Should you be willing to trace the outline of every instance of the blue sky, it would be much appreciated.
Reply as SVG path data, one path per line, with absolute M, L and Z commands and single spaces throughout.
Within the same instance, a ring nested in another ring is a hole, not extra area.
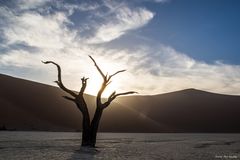
M 240 64 L 240 53 L 239 55 L 240 47 L 239 43 L 240 37 L 240 30 L 239 32 L 240 24 L 239 17 L 240 1 L 236 0 L 226 1 L 228 0 L 210 0 L 212 1 L 204 0 L 173 0 L 168 3 L 157 5 L 152 4 L 148 5 L 146 4 L 150 9 L 156 13 L 155 20 L 149 25 L 149 29 L 144 35 L 151 35 L 155 40 L 165 44 L 170 45 L 177 50 L 183 52 L 196 59 L 212 63 L 217 60 L 221 60 L 227 63 L 234 64 Z
M 0 0 L 0 31 L 1 35 L 0 42 L 0 73 L 6 74 L 40 82 L 50 84 L 56 79 L 56 71 L 54 67 L 41 64 L 40 60 L 53 60 L 60 64 L 64 70 L 63 79 L 69 88 L 80 89 L 79 79 L 83 76 L 91 77 L 86 92 L 94 95 L 102 81 L 88 57 L 89 53 L 95 57 L 105 72 L 114 72 L 120 69 L 127 69 L 126 73 L 119 75 L 106 93 L 107 94 L 114 90 L 120 91 L 135 90 L 143 94 L 154 94 L 168 92 L 188 88 L 195 88 L 225 94 L 239 94 L 240 84 L 240 47 L 239 42 L 240 38 L 240 23 L 239 18 L 240 2 L 236 0 L 148 0 L 116 1 L 106 0 L 92 1 L 62 0 L 22 0 L 12 1 Z

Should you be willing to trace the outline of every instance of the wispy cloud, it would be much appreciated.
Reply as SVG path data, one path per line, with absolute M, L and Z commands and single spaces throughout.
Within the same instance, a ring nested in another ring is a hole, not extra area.
M 139 7 L 131 8 L 126 4 L 110 5 L 108 0 L 108 6 L 104 4 L 102 5 L 112 9 L 107 13 L 103 23 L 96 27 L 94 31 L 94 35 L 88 39 L 89 43 L 82 42 L 87 39 L 80 34 L 71 17 L 69 10 L 73 13 L 77 10 L 63 6 L 56 10 L 43 14 L 31 9 L 18 12 L 6 7 L 0 7 L 0 31 L 3 36 L 3 42 L 1 42 L 0 49 L 5 48 L 6 51 L 0 55 L 0 67 L 14 67 L 15 72 L 22 73 L 22 77 L 25 78 L 47 83 L 51 83 L 56 77 L 56 71 L 54 67 L 47 67 L 41 64 L 40 60 L 53 60 L 59 63 L 63 69 L 63 78 L 66 85 L 75 89 L 79 89 L 79 81 L 82 76 L 86 76 L 90 77 L 89 86 L 95 85 L 98 74 L 87 55 L 92 54 L 97 60 L 105 72 L 113 72 L 117 70 L 127 68 L 128 71 L 114 80 L 113 84 L 117 85 L 117 91 L 125 91 L 131 89 L 138 91 L 143 94 L 153 94 L 167 92 L 187 88 L 195 88 L 222 93 L 235 94 L 239 94 L 240 86 L 240 65 L 231 65 L 218 62 L 211 64 L 195 60 L 183 53 L 180 53 L 170 46 L 163 45 L 159 43 L 141 45 L 134 48 L 111 49 L 105 46 L 91 44 L 94 43 L 106 43 L 122 36 L 133 29 L 138 29 L 143 26 L 148 24 L 154 17 L 154 13 L 144 8 Z M 33 72 L 45 74 L 38 74 L 32 75 L 21 72 L 27 68 Z M 102 7 L 93 8 L 94 12 Z M 88 93 L 94 94 L 91 90 L 87 90 Z M 92 26 L 92 21 L 89 21 L 88 25 Z
M 125 34 L 129 31 L 132 30 L 137 29 L 145 25 L 154 17 L 154 13 L 144 8 L 138 8 L 132 9 L 126 6 L 127 5 L 122 5 L 119 7 L 114 8 L 113 6 L 109 7 L 109 4 L 108 6 L 111 10 L 111 14 L 109 15 L 104 15 L 107 17 L 103 17 L 108 20 L 104 23 L 103 23 L 96 27 L 96 30 L 94 36 L 88 39 L 88 43 L 99 43 L 108 42 L 120 37 L 121 36 Z
M 28 9 L 34 9 L 38 7 L 40 7 L 46 4 L 46 3 L 52 1 L 50 0 L 19 0 L 21 1 L 16 1 L 17 4 L 18 2 L 18 7 L 23 10 Z

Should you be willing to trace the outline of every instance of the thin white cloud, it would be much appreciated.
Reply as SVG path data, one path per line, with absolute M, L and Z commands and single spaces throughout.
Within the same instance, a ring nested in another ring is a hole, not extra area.
M 68 15 L 72 15 L 75 11 L 87 12 L 88 11 L 94 11 L 100 8 L 101 6 L 97 3 L 91 2 L 93 3 L 88 2 L 90 3 L 83 2 L 78 4 L 71 3 L 67 3 L 67 1 L 53 1 L 55 0 L 51 1 L 53 6 L 56 6 L 58 9 L 63 10 L 69 13 L 68 14 Z
M 144 8 L 139 8 L 131 9 L 125 5 L 117 8 L 111 8 L 111 13 L 114 9 L 114 11 L 111 15 L 107 17 L 108 21 L 96 27 L 97 29 L 95 35 L 87 40 L 89 44 L 90 43 L 99 43 L 108 42 L 120 37 L 126 33 L 131 30 L 137 29 L 145 25 L 154 17 L 154 13 Z
M 96 3 L 88 4 L 90 3 L 81 3 L 79 6 L 78 4 L 76 8 L 80 10 L 81 11 L 92 11 L 97 9 L 101 6 Z

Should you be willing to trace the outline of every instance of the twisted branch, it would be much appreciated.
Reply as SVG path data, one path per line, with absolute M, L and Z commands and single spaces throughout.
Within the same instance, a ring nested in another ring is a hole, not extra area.
M 50 64 L 50 63 L 55 65 L 57 67 L 58 73 L 58 80 L 53 82 L 57 83 L 58 86 L 63 90 L 74 97 L 78 96 L 74 93 L 74 92 L 67 88 L 66 88 L 62 82 L 61 73 L 61 67 L 56 63 L 52 61 L 42 61 L 42 63 L 46 64 Z

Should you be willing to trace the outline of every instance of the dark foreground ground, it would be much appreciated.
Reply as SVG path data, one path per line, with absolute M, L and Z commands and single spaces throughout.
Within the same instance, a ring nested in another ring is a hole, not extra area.
M 39 160 L 45 159 L 68 160 L 83 159 L 90 160 L 99 159 L 110 160 L 114 159 L 116 160 L 129 159 L 134 160 L 144 159 L 149 160 L 153 159 L 172 160 L 206 160 L 223 159 L 227 160 L 232 159 L 240 160 L 240 134 L 160 134 L 124 133 L 99 133 L 96 149 L 80 149 L 81 133 L 69 132 L 10 132 L 2 131 L 0 134 L 0 159 L 3 160 Z

